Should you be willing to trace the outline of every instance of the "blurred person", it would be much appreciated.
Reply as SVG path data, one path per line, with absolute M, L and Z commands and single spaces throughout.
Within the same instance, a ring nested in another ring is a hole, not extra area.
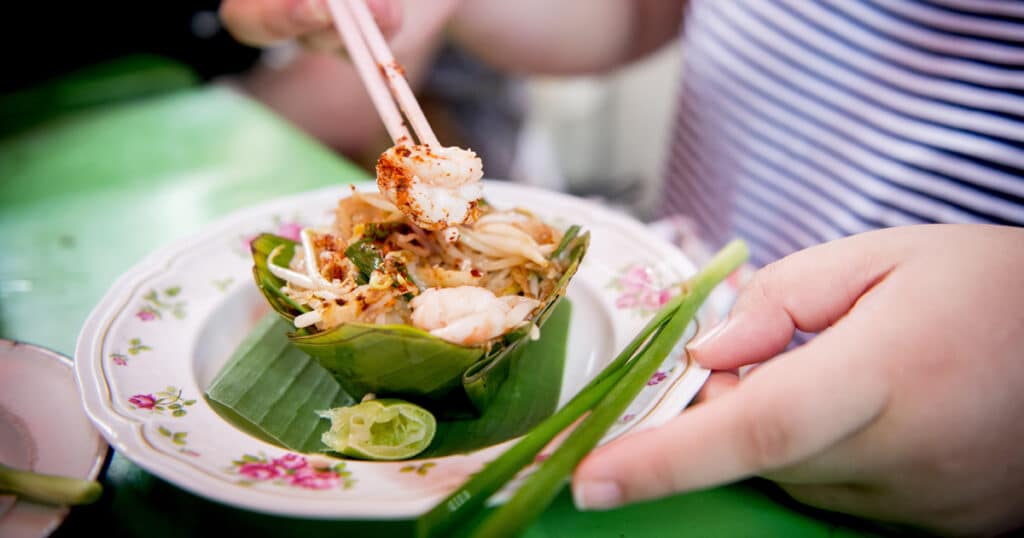
M 368 166 L 390 142 L 352 64 L 339 59 L 340 40 L 331 28 L 298 43 L 274 39 L 240 42 L 225 30 L 218 14 L 220 0 L 198 0 L 158 3 L 145 7 L 146 25 L 131 17 L 139 8 L 137 4 L 116 0 L 100 6 L 72 3 L 57 7 L 30 2 L 13 4 L 7 20 L 18 21 L 3 37 L 3 48 L 10 53 L 11 66 L 0 84 L 0 95 L 27 91 L 84 68 L 131 56 L 152 55 L 173 60 L 193 70 L 201 82 L 230 86 L 259 101 L 329 147 Z M 473 147 L 490 163 L 488 172 L 505 178 L 511 165 L 510 149 L 521 114 L 514 80 L 484 66 L 446 42 L 440 30 L 450 13 L 431 9 L 427 3 L 413 2 L 407 8 L 378 16 L 378 23 L 391 41 L 397 59 L 403 63 L 410 83 L 422 93 L 425 108 L 444 138 Z M 324 12 L 297 9 L 293 15 L 297 24 L 329 22 Z M 278 31 L 290 36 L 288 18 L 264 28 L 270 38 Z M 496 93 L 507 97 L 496 106 L 482 107 L 485 97 L 490 105 Z M 54 41 L 54 46 L 34 47 L 43 38 Z M 415 19 L 417 24 L 401 25 L 401 15 Z M 17 53 L 31 47 L 31 54 Z M 45 109 L 48 103 L 38 103 L 38 108 Z M 39 28 L 45 20 L 45 33 Z
M 135 15 L 140 9 L 136 3 L 115 0 L 101 5 L 70 3 L 55 6 L 29 2 L 15 3 L 7 21 L 18 21 L 3 37 L 4 46 L 13 63 L 0 85 L 0 93 L 27 92 L 82 69 L 132 56 L 149 55 L 172 60 L 190 68 L 203 83 L 226 83 L 256 98 L 328 145 L 347 154 L 358 154 L 384 133 L 375 114 L 365 106 L 369 100 L 350 65 L 338 61 L 331 55 L 284 45 L 262 48 L 242 45 L 224 30 L 217 13 L 219 2 L 215 0 L 194 0 L 182 2 L 162 2 L 146 6 L 143 25 Z M 402 41 L 417 41 L 410 48 L 415 54 L 404 53 L 403 61 L 410 65 L 411 80 L 418 81 L 434 50 L 429 43 L 420 43 L 420 36 L 402 37 Z M 33 46 L 43 39 L 53 40 L 52 47 Z M 344 129 L 337 128 L 338 118 L 343 118 Z M 31 53 L 16 53 L 31 48 Z M 437 39 L 434 31 L 429 38 Z
M 728 319 L 687 346 L 695 360 L 717 370 L 701 395 L 701 403 L 660 428 L 633 434 L 595 450 L 575 471 L 572 492 L 580 509 L 601 509 L 760 475 L 772 479 L 796 499 L 814 506 L 951 534 L 993 534 L 1024 525 L 1023 393 L 1024 303 L 1024 100 L 1024 3 L 980 0 L 654 0 L 564 1 L 438 0 L 430 8 L 449 14 L 446 31 L 458 44 L 498 68 L 523 73 L 587 73 L 610 69 L 648 53 L 680 33 L 686 60 L 663 196 L 662 215 L 687 215 L 713 247 L 736 235 L 749 241 L 754 263 L 765 266 L 741 292 Z M 322 32 L 326 24 L 295 25 L 270 37 L 258 31 L 298 9 L 323 9 L 320 0 L 225 0 L 221 13 L 234 34 L 258 43 Z M 397 1 L 369 1 L 379 18 L 402 9 Z M 819 334 L 803 346 L 787 347 L 796 330 Z M 741 379 L 732 371 L 757 365 Z

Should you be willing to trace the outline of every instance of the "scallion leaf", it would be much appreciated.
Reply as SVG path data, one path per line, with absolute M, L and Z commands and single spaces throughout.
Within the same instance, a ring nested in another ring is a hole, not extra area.
M 510 536 L 516 534 L 544 510 L 558 491 L 557 487 L 572 471 L 580 460 L 589 452 L 645 385 L 647 381 L 682 336 L 697 310 L 717 284 L 747 259 L 747 248 L 742 242 L 734 241 L 728 245 L 699 273 L 687 282 L 682 293 L 663 307 L 641 332 L 613 362 L 560 411 L 541 424 L 445 500 L 417 521 L 417 535 L 423 538 L 445 535 L 469 519 L 478 508 L 532 459 L 553 437 L 587 411 L 593 409 L 590 415 L 519 489 L 514 497 L 483 522 L 472 536 Z
M 33 501 L 61 505 L 78 505 L 91 503 L 97 500 L 102 494 L 102 486 L 96 481 L 44 474 L 19 470 L 0 464 L 0 494 L 13 494 Z
M 571 225 L 564 233 L 562 239 L 559 244 L 549 257 L 551 259 L 557 259 L 562 253 L 573 241 L 579 233 L 581 229 L 579 225 Z
M 383 258 L 380 252 L 371 239 L 363 238 L 353 243 L 346 248 L 345 252 L 345 256 L 355 265 L 359 272 L 356 281 L 361 285 L 369 282 L 371 275 L 383 262 Z
M 615 390 L 604 397 L 593 409 L 589 415 L 529 479 L 521 486 L 513 497 L 486 520 L 472 534 L 473 538 L 514 536 L 532 522 L 548 505 L 557 493 L 560 485 L 588 452 L 596 446 L 607 430 L 624 411 L 642 389 L 682 336 L 701 305 L 716 286 L 747 259 L 747 248 L 741 241 L 734 241 L 721 250 L 704 270 L 687 282 L 679 307 L 629 366 Z
M 518 442 L 489 464 L 484 471 L 475 475 L 447 498 L 417 520 L 417 537 L 426 538 L 444 536 L 472 517 L 479 507 L 525 466 L 531 462 L 547 443 L 595 404 L 619 381 L 626 370 L 622 367 L 661 325 L 678 306 L 679 300 L 673 300 L 649 322 L 637 337 L 621 352 L 617 358 L 560 410 L 542 422 Z

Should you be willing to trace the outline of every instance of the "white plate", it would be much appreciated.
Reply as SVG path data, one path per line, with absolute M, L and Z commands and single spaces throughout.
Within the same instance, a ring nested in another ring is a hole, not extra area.
M 120 278 L 89 316 L 77 342 L 76 369 L 86 410 L 108 441 L 121 453 L 149 471 L 199 495 L 244 508 L 283 515 L 328 518 L 410 518 L 425 512 L 508 446 L 508 442 L 467 454 L 414 462 L 373 462 L 330 460 L 322 456 L 301 457 L 242 433 L 216 415 L 201 395 L 248 330 L 268 308 L 252 282 L 247 240 L 260 232 L 294 233 L 300 225 L 326 223 L 346 188 L 332 188 L 281 199 L 238 212 L 210 226 L 205 233 L 159 250 Z M 633 337 L 667 293 L 662 290 L 696 271 L 682 253 L 649 233 L 640 223 L 587 201 L 560 194 L 498 182 L 486 182 L 485 195 L 495 205 L 527 207 L 556 226 L 579 224 L 592 233 L 591 247 L 567 294 L 574 305 L 562 394 L 562 404 L 592 377 Z M 684 408 L 709 375 L 679 352 L 672 355 L 606 438 L 664 422 Z M 701 323 L 710 326 L 706 308 Z
M 96 479 L 107 452 L 107 446 L 82 410 L 70 359 L 46 349 L 7 340 L 0 340 L 0 461 L 14 468 L 85 479 Z M 68 514 L 68 507 L 40 504 L 0 495 L 0 536 L 11 538 L 46 536 L 53 532 Z

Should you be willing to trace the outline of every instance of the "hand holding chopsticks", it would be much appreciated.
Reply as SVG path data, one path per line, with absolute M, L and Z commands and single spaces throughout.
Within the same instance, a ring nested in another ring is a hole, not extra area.
M 327 0 L 335 25 L 362 80 L 388 132 L 395 144 L 415 144 L 399 111 L 404 114 L 421 143 L 437 149 L 440 145 L 418 103 L 403 73 L 401 66 L 397 63 L 364 0 Z

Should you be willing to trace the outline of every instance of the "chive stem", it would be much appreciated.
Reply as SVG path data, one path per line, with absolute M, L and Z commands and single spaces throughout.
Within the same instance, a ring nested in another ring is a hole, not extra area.
M 595 412 L 603 408 L 601 420 L 595 422 L 593 413 L 523 487 L 542 479 L 545 485 L 551 481 L 547 474 L 555 476 L 554 483 L 563 480 L 576 464 L 600 439 L 608 428 L 642 388 L 654 370 L 645 374 L 636 370 L 642 366 L 644 371 L 658 367 L 682 335 L 696 311 L 717 284 L 747 259 L 747 248 L 742 242 L 732 241 L 702 271 L 686 282 L 681 293 L 664 305 L 640 332 L 612 362 L 565 406 L 538 426 L 439 504 L 418 519 L 416 525 L 418 538 L 445 536 L 472 517 L 478 508 L 522 469 L 559 433 L 596 405 Z M 507 535 L 530 522 L 532 517 L 526 518 L 519 527 L 500 527 L 507 521 L 527 513 L 536 515 L 547 506 L 558 489 L 552 487 L 533 496 L 535 506 L 523 512 L 524 496 L 521 490 L 512 500 L 514 513 L 509 515 L 509 503 L 496 512 L 481 530 L 496 529 L 499 535 Z M 570 442 L 586 424 L 591 424 L 585 440 L 574 442 L 581 448 L 593 437 L 593 442 L 580 453 L 578 448 L 570 455 L 559 456 L 559 468 L 551 472 L 552 461 Z M 637 385 L 637 378 L 639 383 L 634 391 L 626 390 L 627 380 L 633 380 L 629 386 Z M 618 387 L 614 394 L 606 398 L 612 387 Z M 615 399 L 614 405 L 603 402 Z
M 688 282 L 684 292 L 682 303 L 672 314 L 663 327 L 630 365 L 615 390 L 600 400 L 588 416 L 534 474 L 530 476 L 511 499 L 497 510 L 471 534 L 475 538 L 515 536 L 531 523 L 550 503 L 558 492 L 561 484 L 571 473 L 576 466 L 599 442 L 607 430 L 628 406 L 675 347 L 701 305 L 715 287 L 746 260 L 748 255 L 745 243 L 733 241 L 719 252 L 704 269 Z
M 51 504 L 64 505 L 75 505 L 92 503 L 98 499 L 102 492 L 102 486 L 96 481 L 44 474 L 19 470 L 0 464 L 0 494 L 11 493 L 29 500 Z
M 421 538 L 448 536 L 447 532 L 471 517 L 480 506 L 525 466 L 560 432 L 570 425 L 595 404 L 621 379 L 625 372 L 623 367 L 636 352 L 679 306 L 683 297 L 675 297 L 661 309 L 615 359 L 580 391 L 569 403 L 539 424 L 528 434 L 488 465 L 485 471 L 477 474 L 432 509 L 417 520 L 417 535 Z
M 572 225 L 564 232 L 563 237 L 559 244 L 549 256 L 549 259 L 556 259 L 569 245 L 576 237 L 581 229 L 579 225 Z

